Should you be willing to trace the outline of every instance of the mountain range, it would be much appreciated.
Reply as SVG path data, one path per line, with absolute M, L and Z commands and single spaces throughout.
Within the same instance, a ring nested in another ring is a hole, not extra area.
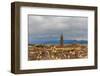
M 60 40 L 32 40 L 33 41 L 27 43 L 31 44 L 60 44 Z M 83 44 L 87 44 L 89 42 L 86 40 L 64 40 L 64 44 L 77 44 L 75 43 Z

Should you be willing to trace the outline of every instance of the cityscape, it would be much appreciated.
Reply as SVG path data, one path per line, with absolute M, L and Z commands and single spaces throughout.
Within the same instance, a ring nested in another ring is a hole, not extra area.
M 28 15 L 28 46 L 28 59 L 29 61 L 36 60 L 54 60 L 71 59 L 79 59 L 88 58 L 88 19 L 87 17 L 69 16 L 61 16 L 45 15 Z
M 29 52 L 28 56 L 29 60 L 48 60 L 63 59 L 74 59 L 83 58 L 87 58 L 87 52 L 88 48 L 87 50 L 87 45 L 77 44 L 64 44 L 63 37 L 63 35 L 61 35 L 60 40 L 60 44 L 56 45 L 48 45 L 50 44 L 46 45 L 41 44 L 35 45 L 36 44 L 32 45 L 29 45 L 28 50 L 29 48 Z

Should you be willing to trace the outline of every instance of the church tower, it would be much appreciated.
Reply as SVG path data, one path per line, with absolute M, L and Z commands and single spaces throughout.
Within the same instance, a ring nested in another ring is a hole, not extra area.
M 60 46 L 63 46 L 64 45 L 63 34 L 61 34 L 60 39 Z

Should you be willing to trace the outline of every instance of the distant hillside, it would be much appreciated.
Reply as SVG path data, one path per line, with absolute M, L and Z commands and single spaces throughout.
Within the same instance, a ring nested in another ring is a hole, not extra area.
M 60 40 L 31 40 L 33 41 L 29 42 L 29 44 L 60 44 Z M 87 44 L 89 42 L 86 40 L 64 40 L 64 44 L 77 44 L 75 43 L 83 44 Z

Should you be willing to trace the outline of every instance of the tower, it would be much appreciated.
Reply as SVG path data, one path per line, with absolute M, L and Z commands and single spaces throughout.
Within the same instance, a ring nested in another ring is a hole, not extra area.
M 60 39 L 60 45 L 63 46 L 64 44 L 63 38 L 63 34 L 61 34 Z

